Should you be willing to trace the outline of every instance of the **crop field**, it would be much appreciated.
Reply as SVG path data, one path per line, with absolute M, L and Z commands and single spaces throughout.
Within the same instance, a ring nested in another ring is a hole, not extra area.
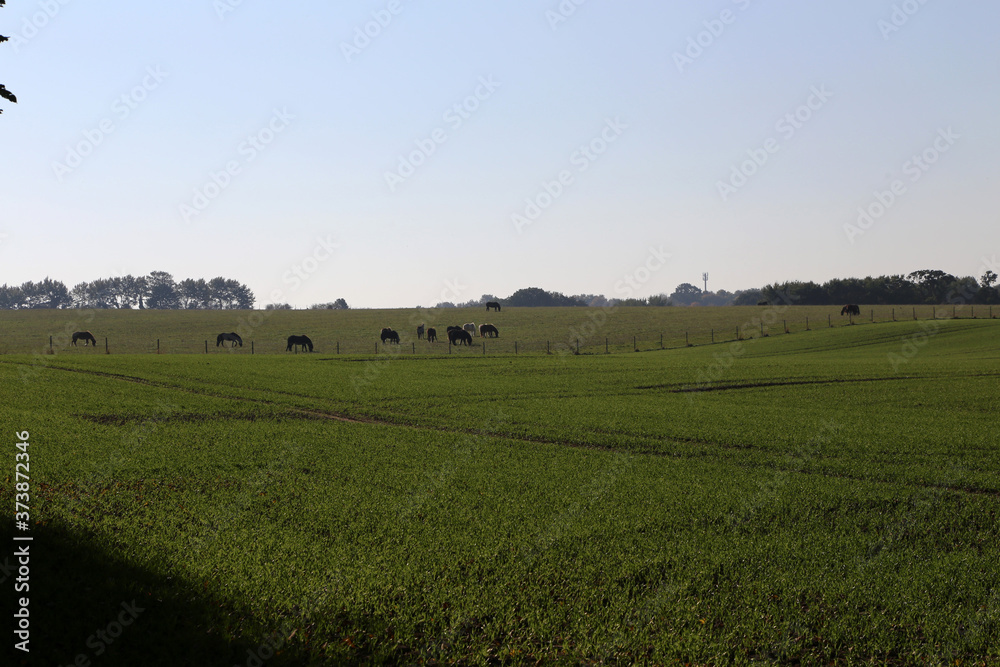
M 832 308 L 619 309 L 599 321 L 601 309 L 507 309 L 498 314 L 449 309 L 427 324 L 496 323 L 506 347 L 460 349 L 413 340 L 408 311 L 278 311 L 251 327 L 256 352 L 215 349 L 213 333 L 236 330 L 239 312 L 98 312 L 90 322 L 70 322 L 71 313 L 4 313 L 0 369 L 1 423 L 8 453 L 2 493 L 4 558 L 13 559 L 13 537 L 31 535 L 31 664 L 73 665 L 595 664 L 1000 665 L 1000 322 L 967 306 L 952 311 L 881 306 L 863 308 L 853 327 Z M 30 431 L 30 526 L 15 531 L 15 442 Z M 47 343 L 67 329 L 91 329 L 101 342 L 97 351 Z M 317 344 L 317 354 L 284 354 L 284 335 L 306 332 Z M 373 346 L 383 325 L 405 334 L 396 354 Z M 573 331 L 581 335 L 581 354 L 571 354 Z

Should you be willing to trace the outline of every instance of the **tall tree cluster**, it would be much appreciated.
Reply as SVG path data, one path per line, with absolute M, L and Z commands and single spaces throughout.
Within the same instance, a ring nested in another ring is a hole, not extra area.
M 101 278 L 88 282 L 81 282 L 69 290 L 63 282 L 46 278 L 39 282 L 28 281 L 18 286 L 0 285 L 0 309 L 62 308 L 128 309 L 133 308 L 168 309 L 252 309 L 255 301 L 254 293 L 245 285 L 235 280 L 219 277 L 209 280 L 188 278 L 178 282 L 166 271 L 153 271 L 149 275 L 137 277 L 131 275 L 109 278 Z

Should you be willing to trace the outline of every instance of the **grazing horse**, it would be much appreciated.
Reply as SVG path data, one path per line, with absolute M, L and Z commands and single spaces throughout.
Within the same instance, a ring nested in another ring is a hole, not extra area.
M 482 324 L 479 328 L 479 332 L 481 337 L 499 337 L 498 329 L 492 324 Z
M 465 323 L 462 328 L 473 336 L 477 335 L 477 325 L 473 322 Z
M 768 301 L 764 300 L 760 301 L 758 301 L 757 306 L 767 306 L 769 305 Z
M 426 331 L 426 338 L 428 342 L 436 342 L 436 332 L 435 328 L 428 328 Z
M 450 344 L 455 345 L 459 345 L 463 344 L 471 346 L 472 344 L 472 335 L 466 330 L 459 328 L 453 328 L 449 327 L 448 335 Z
M 82 331 L 80 332 L 74 332 L 72 335 L 72 344 L 76 346 L 78 340 L 83 340 L 86 347 L 88 342 L 93 344 L 96 348 L 97 343 L 96 338 L 88 331 Z
M 844 315 L 860 316 L 860 307 L 855 304 L 847 304 L 842 308 L 841 313 L 842 317 Z
M 307 348 L 309 352 L 313 352 L 313 343 L 306 335 L 292 335 L 287 338 L 287 344 L 286 351 L 292 351 L 294 347 L 301 346 L 304 353 Z
M 485 304 L 488 312 L 492 308 L 498 312 L 501 310 L 501 306 L 498 302 L 494 301 L 490 301 Z
M 399 334 L 390 328 L 383 328 L 380 335 L 382 343 L 386 343 L 388 341 L 399 345 Z
M 425 324 L 422 323 L 422 324 L 417 327 L 417 333 L 418 339 L 422 340 L 424 338 L 425 330 Z
M 217 336 L 217 347 L 221 345 L 225 340 L 232 343 L 231 347 L 235 347 L 237 343 L 241 348 L 243 345 L 242 339 L 236 332 L 232 332 L 228 333 L 222 333 Z

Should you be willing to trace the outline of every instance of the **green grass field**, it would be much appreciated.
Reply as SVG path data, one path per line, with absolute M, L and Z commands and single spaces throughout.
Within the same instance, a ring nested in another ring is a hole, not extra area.
M 737 339 L 784 333 L 785 327 L 792 333 L 848 325 L 851 319 L 840 315 L 840 307 L 778 305 L 769 307 L 732 307 L 506 308 L 499 313 L 469 308 L 433 309 L 253 311 L 26 310 L 0 312 L 0 354 L 31 353 L 88 354 L 95 350 L 70 346 L 70 335 L 77 330 L 90 330 L 98 340 L 98 351 L 104 353 L 105 339 L 110 353 L 156 353 L 158 341 L 161 354 L 204 353 L 207 340 L 210 353 L 249 354 L 252 342 L 255 354 L 284 353 L 288 335 L 307 334 L 321 354 L 375 354 L 381 328 L 394 328 L 402 337 L 397 353 L 436 354 L 448 353 L 446 327 L 471 322 L 496 324 L 501 337 L 485 341 L 488 354 L 513 354 L 530 353 L 568 351 L 579 346 L 582 353 L 618 352 L 682 347 Z M 934 319 L 940 317 L 992 319 L 1000 310 L 989 306 L 922 306 L 862 306 L 858 324 Z M 238 331 L 246 345 L 232 352 L 215 346 L 217 334 Z M 436 345 L 417 340 L 416 327 L 420 322 L 437 329 L 440 342 Z M 477 338 L 474 353 L 482 354 L 482 339 Z M 387 350 L 379 343 L 379 354 Z
M 1000 496 L 1000 323 L 990 319 L 925 319 L 891 319 L 887 308 L 848 327 L 827 309 L 792 308 L 773 314 L 768 337 L 760 337 L 761 309 L 626 309 L 608 314 L 576 356 L 554 348 L 587 322 L 589 309 L 530 309 L 483 316 L 460 310 L 438 323 L 490 321 L 536 345 L 522 355 L 503 348 L 422 351 L 405 325 L 411 311 L 278 312 L 252 331 L 261 354 L 204 352 L 204 334 L 190 335 L 195 354 L 148 354 L 150 335 L 177 342 L 190 331 L 227 331 L 235 313 L 102 313 L 86 326 L 101 339 L 102 349 L 43 351 L 65 312 L 3 314 L 8 354 L 0 356 L 1 430 L 6 436 L 5 513 L 14 507 L 15 432 L 30 430 L 32 660 L 67 665 L 82 656 L 94 664 L 612 664 L 991 665 L 1000 662 L 1000 538 L 997 531 Z M 384 325 L 406 333 L 400 353 L 359 354 Z M 315 338 L 318 354 L 284 354 L 283 335 L 304 332 Z M 103 336 L 146 341 L 103 351 Z M 13 515 L 4 519 L 4 545 L 12 545 Z M 704 334 L 717 327 L 727 335 L 712 346 Z M 732 343 L 743 324 L 757 338 Z M 125 608 L 133 610 L 128 626 L 114 624 Z M 684 347 L 683 330 L 700 335 Z

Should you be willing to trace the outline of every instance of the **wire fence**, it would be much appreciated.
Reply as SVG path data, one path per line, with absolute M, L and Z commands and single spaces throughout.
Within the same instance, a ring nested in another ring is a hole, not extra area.
M 530 337 L 523 339 L 502 330 L 497 337 L 474 336 L 470 345 L 449 343 L 446 332 L 439 332 L 436 342 L 404 336 L 399 343 L 382 342 L 377 335 L 366 340 L 361 333 L 341 337 L 335 333 L 312 336 L 313 354 L 355 356 L 388 355 L 460 355 L 617 354 L 717 344 L 836 327 L 927 319 L 995 319 L 994 308 L 988 305 L 956 305 L 946 306 L 871 307 L 855 315 L 838 315 L 834 314 L 788 317 L 782 307 L 762 307 L 759 313 L 740 321 L 702 328 L 681 324 L 631 332 L 613 331 L 608 318 L 588 317 L 582 311 L 579 325 L 563 328 L 553 327 L 551 338 Z M 269 335 L 244 339 L 241 343 L 196 337 L 144 339 L 131 336 L 112 336 L 96 338 L 96 344 L 82 340 L 73 345 L 66 336 L 49 336 L 42 346 L 37 345 L 30 351 L 51 353 L 162 354 L 308 354 L 307 348 L 297 345 L 289 348 L 284 337 Z M 1000 306 L 995 312 L 1000 317 Z

